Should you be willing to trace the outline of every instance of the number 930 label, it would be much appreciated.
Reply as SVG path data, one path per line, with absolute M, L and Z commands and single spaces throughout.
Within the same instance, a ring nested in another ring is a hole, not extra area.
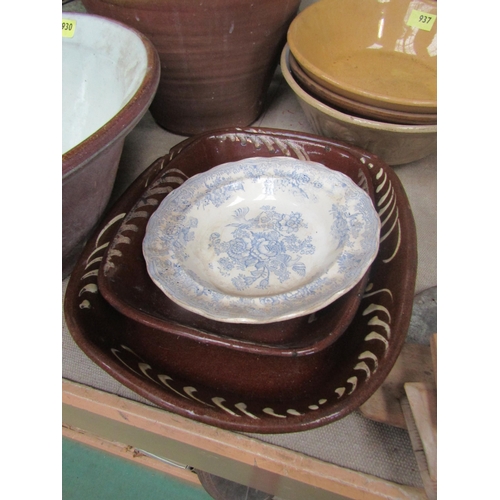
M 416 10 L 413 10 L 410 15 L 406 25 L 429 31 L 431 30 L 437 17 L 436 15 Z
M 69 38 L 73 37 L 75 32 L 76 26 L 76 21 L 74 20 L 66 19 L 62 19 L 62 36 L 65 37 Z

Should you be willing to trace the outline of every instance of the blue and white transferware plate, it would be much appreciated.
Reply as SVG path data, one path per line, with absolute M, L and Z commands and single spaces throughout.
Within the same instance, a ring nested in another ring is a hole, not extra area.
M 150 277 L 169 298 L 186 309 L 215 320 L 236 323 L 270 323 L 309 314 L 326 306 L 347 292 L 362 278 L 377 255 L 379 241 L 380 221 L 370 197 L 347 176 L 318 163 L 286 157 L 252 158 L 223 164 L 190 178 L 165 198 L 150 219 L 143 242 L 143 251 Z

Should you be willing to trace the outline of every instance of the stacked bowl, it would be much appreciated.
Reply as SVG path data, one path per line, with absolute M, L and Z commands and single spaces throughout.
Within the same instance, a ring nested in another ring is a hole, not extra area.
M 315 130 L 320 134 L 347 141 L 378 155 L 390 164 L 400 164 L 424 158 L 435 149 L 437 132 L 437 5 L 435 0 L 320 0 L 303 10 L 291 23 L 281 61 L 282 71 L 286 80 L 294 92 Z

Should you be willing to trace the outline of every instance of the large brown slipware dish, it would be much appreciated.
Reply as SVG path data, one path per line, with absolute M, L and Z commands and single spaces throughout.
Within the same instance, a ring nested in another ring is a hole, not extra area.
M 299 7 L 300 0 L 254 0 L 250 2 L 239 0 L 212 0 L 205 2 L 193 0 L 82 0 L 87 11 L 118 20 L 144 33 L 153 43 L 159 54 L 161 62 L 161 78 L 157 93 L 151 107 L 151 113 L 158 124 L 171 132 L 182 135 L 192 135 L 221 127 L 236 126 L 246 126 L 254 122 L 263 111 L 266 95 L 279 60 L 279 55 L 286 40 L 287 30 Z
M 220 346 L 229 349 L 276 356 L 297 356 L 316 352 L 332 344 L 350 323 L 359 305 L 368 274 L 347 294 L 316 313 L 288 320 L 257 325 L 229 323 L 212 320 L 186 310 L 168 298 L 149 276 L 142 249 L 142 244 L 150 217 L 168 194 L 190 176 L 207 170 L 226 161 L 229 156 L 231 161 L 251 156 L 269 156 L 297 154 L 307 146 L 309 157 L 316 157 L 324 164 L 347 175 L 367 191 L 373 200 L 375 194 L 368 167 L 359 161 L 358 157 L 340 148 L 331 148 L 327 152 L 321 144 L 295 138 L 292 145 L 287 139 L 274 140 L 271 136 L 266 137 L 269 147 L 265 147 L 254 134 L 239 134 L 239 139 L 247 142 L 246 147 L 235 149 L 233 139 L 222 140 L 216 135 L 195 139 L 183 153 L 173 158 L 160 176 L 147 187 L 134 206 L 122 220 L 115 236 L 107 248 L 102 261 L 98 281 L 99 290 L 103 297 L 121 313 L 135 321 L 169 333 Z
M 112 209 L 83 252 L 68 285 L 65 301 L 65 311 L 68 327 L 75 341 L 90 358 L 124 385 L 162 408 L 202 422 L 237 431 L 267 433 L 294 432 L 320 426 L 344 417 L 365 402 L 381 384 L 391 370 L 403 345 L 411 316 L 417 264 L 415 225 L 407 197 L 394 171 L 374 156 L 356 148 L 311 135 L 267 129 L 249 130 L 225 129 L 196 138 L 206 141 L 207 151 L 217 146 L 216 138 L 221 142 L 230 141 L 235 151 L 245 150 L 248 145 L 259 143 L 263 149 L 273 150 L 279 141 L 287 141 L 289 145 L 297 144 L 296 150 L 307 159 L 321 161 L 309 152 L 319 148 L 344 148 L 347 154 L 354 154 L 368 167 L 375 190 L 376 206 L 382 221 L 381 245 L 356 315 L 344 334 L 334 343 L 332 349 L 323 349 L 313 362 L 301 364 L 300 358 L 307 360 L 307 356 L 292 358 L 269 357 L 275 364 L 263 380 L 251 369 L 252 354 L 230 352 L 238 369 L 231 374 L 233 378 L 242 382 L 253 377 L 253 392 L 246 386 L 240 392 L 233 381 L 233 390 L 227 390 L 224 379 L 218 383 L 206 383 L 204 379 L 187 375 L 187 367 L 196 365 L 196 372 L 206 371 L 210 378 L 230 360 L 223 349 L 212 348 L 141 325 L 121 314 L 108 303 L 99 292 L 98 275 L 106 245 L 113 239 L 121 221 L 144 191 L 168 166 L 173 157 L 189 154 L 191 139 L 172 149 L 170 154 L 158 160 L 138 178 Z M 284 369 L 276 359 L 286 360 Z M 279 387 L 283 389 L 277 396 L 275 389 Z

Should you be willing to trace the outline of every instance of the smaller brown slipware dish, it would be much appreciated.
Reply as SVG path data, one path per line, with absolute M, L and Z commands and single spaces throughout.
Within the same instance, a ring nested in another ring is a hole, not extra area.
M 368 169 L 355 155 L 345 149 L 332 146 L 328 151 L 320 144 L 294 137 L 292 148 L 287 137 L 277 134 L 264 136 L 268 146 L 263 148 L 262 135 L 248 132 L 238 134 L 238 140 L 224 139 L 216 135 L 194 139 L 187 150 L 170 161 L 168 168 L 151 183 L 121 222 L 115 235 L 104 254 L 99 275 L 99 289 L 105 300 L 124 315 L 137 322 L 167 332 L 216 345 L 224 345 L 229 349 L 279 356 L 292 356 L 316 352 L 330 345 L 340 336 L 350 323 L 357 309 L 369 272 L 344 296 L 317 312 L 292 319 L 264 324 L 241 324 L 216 321 L 188 311 L 167 297 L 149 276 L 143 253 L 142 244 L 150 217 L 167 195 L 189 177 L 226 162 L 229 157 L 231 161 L 256 156 L 300 156 L 305 147 L 309 148 L 308 154 L 323 164 L 347 175 L 367 191 L 373 202 L 375 194 Z M 245 149 L 239 146 L 240 141 L 246 143 Z
M 426 124 L 433 125 L 437 123 L 437 114 L 429 113 L 412 113 L 381 108 L 350 99 L 334 92 L 322 86 L 312 79 L 304 72 L 290 52 L 289 62 L 291 70 L 298 83 L 308 92 L 326 105 L 332 106 L 342 111 L 355 114 L 361 117 L 391 123 L 415 125 L 422 124 Z
M 299 64 L 310 77 L 324 87 L 351 99 L 384 108 L 412 112 L 437 113 L 437 2 L 433 0 L 393 0 L 389 2 L 377 0 L 324 0 L 314 3 L 298 14 L 292 22 L 288 31 L 287 40 L 291 51 Z
M 374 156 L 357 149 L 360 160 L 368 167 L 375 189 L 376 207 L 382 222 L 381 245 L 356 315 L 343 335 L 328 349 L 324 349 L 318 354 L 285 358 L 261 356 L 235 351 L 228 353 L 222 348 L 171 335 L 140 324 L 121 314 L 104 299 L 99 290 L 98 277 L 105 248 L 113 238 L 121 220 L 131 209 L 144 191 L 164 169 L 168 169 L 170 156 L 189 154 L 190 140 L 173 148 L 170 154 L 158 160 L 137 179 L 112 209 L 88 243 L 69 281 L 64 306 L 67 325 L 76 343 L 96 363 L 124 385 L 162 408 L 202 422 L 237 431 L 267 433 L 294 432 L 320 426 L 339 419 L 356 409 L 377 390 L 392 368 L 403 346 L 411 315 L 416 274 L 416 234 L 412 213 L 405 193 L 394 171 Z M 278 140 L 286 139 L 290 149 L 297 140 L 310 142 L 314 147 L 297 148 L 306 158 L 313 160 L 319 144 L 324 148 L 339 147 L 353 154 L 356 149 L 312 135 L 266 129 L 226 129 L 203 135 L 203 140 L 216 136 L 222 142 L 229 140 L 243 150 L 251 141 L 266 149 Z M 259 358 L 264 373 L 254 367 Z M 261 358 L 266 358 L 270 366 L 266 367 Z
M 437 125 L 418 125 L 396 124 L 378 121 L 360 117 L 338 110 L 323 103 L 303 89 L 296 80 L 291 71 L 289 59 L 290 51 L 287 44 L 282 52 L 281 63 L 282 75 L 294 93 L 308 121 L 317 134 L 343 141 L 361 148 L 374 154 L 390 165 L 401 165 L 422 159 L 436 151 L 437 139 Z
M 62 63 L 63 75 L 62 197 L 62 256 L 63 278 L 69 274 L 84 246 L 85 242 L 103 214 L 111 195 L 126 135 L 132 130 L 147 111 L 154 97 L 160 79 L 160 64 L 157 52 L 149 40 L 138 31 L 113 20 L 89 14 L 64 12 L 62 16 L 68 26 L 75 22 L 72 37 L 63 37 Z

